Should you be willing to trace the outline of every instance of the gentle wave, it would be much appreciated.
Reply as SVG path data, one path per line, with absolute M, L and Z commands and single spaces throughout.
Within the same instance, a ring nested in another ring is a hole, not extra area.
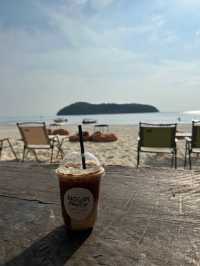
M 184 114 L 198 115 L 200 115 L 200 110 L 193 110 L 189 111 L 185 111 Z
M 140 122 L 155 123 L 180 123 L 185 124 L 190 123 L 194 120 L 200 120 L 200 111 L 189 111 L 185 112 L 169 112 L 147 113 L 136 113 L 128 114 L 96 115 L 88 115 L 66 116 L 61 116 L 61 118 L 68 118 L 68 122 L 65 124 L 81 124 L 83 119 L 89 119 L 96 120 L 98 124 L 126 125 L 135 125 Z M 5 117 L 0 117 L 0 124 L 13 125 L 19 122 L 31 122 L 29 121 L 35 122 L 42 121 L 48 124 L 53 122 L 56 117 L 51 115 L 47 116 L 27 116 Z

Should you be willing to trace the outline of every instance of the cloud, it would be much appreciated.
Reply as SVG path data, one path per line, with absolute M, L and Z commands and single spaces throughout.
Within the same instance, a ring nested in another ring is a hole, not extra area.
M 196 38 L 197 37 L 200 37 L 200 30 L 197 30 L 195 33 Z
M 91 7 L 92 8 L 96 10 L 100 10 L 105 8 L 109 6 L 117 0 L 90 0 L 89 3 Z
M 186 8 L 199 8 L 200 6 L 200 1 L 198 0 L 175 0 L 175 2 L 179 7 Z
M 163 27 L 166 23 L 165 19 L 163 15 L 154 14 L 152 17 L 152 22 L 155 27 L 159 28 Z
M 178 9 L 182 11 L 186 9 L 189 11 L 189 10 L 199 8 L 200 6 L 200 1 L 198 0 L 167 0 L 169 1 L 163 0 L 156 0 L 154 1 L 155 7 L 156 7 L 163 10 L 165 9 L 165 10 L 169 8 L 173 8 L 174 9 L 169 11 L 175 12 L 174 11 L 174 10 L 178 11 Z
M 21 102 L 27 100 L 28 104 L 26 108 L 30 107 L 30 112 L 50 111 L 59 109 L 60 104 L 65 105 L 67 101 L 72 102 L 78 99 L 96 101 L 111 99 L 115 101 L 128 101 L 132 99 L 136 101 L 157 103 L 160 107 L 167 106 L 167 98 L 171 102 L 172 95 L 179 97 L 183 95 L 185 107 L 192 96 L 191 90 L 197 92 L 200 85 L 199 71 L 200 67 L 200 60 L 198 60 L 199 40 L 199 31 L 197 27 L 193 28 L 192 34 L 196 42 L 191 38 L 187 38 L 190 27 L 190 22 L 186 30 L 177 28 L 178 23 L 182 26 L 183 20 L 171 15 L 171 9 L 164 9 L 161 1 L 158 9 L 155 0 L 146 11 L 144 4 L 135 4 L 121 1 L 124 9 L 116 14 L 114 6 L 118 1 L 106 0 L 99 1 L 89 0 L 62 0 L 56 5 L 45 5 L 46 1 L 40 1 L 37 7 L 45 20 L 44 24 L 49 26 L 40 28 L 38 24 L 33 24 L 31 28 L 21 27 L 4 27 L 1 23 L 0 30 L 0 77 L 1 81 L 0 90 L 6 99 L 12 96 L 13 111 L 22 110 Z M 50 106 L 41 107 L 48 94 Z M 174 101 L 174 105 L 178 109 L 183 103 Z M 172 0 L 167 4 L 172 8 Z M 35 99 L 32 103 L 30 98 Z

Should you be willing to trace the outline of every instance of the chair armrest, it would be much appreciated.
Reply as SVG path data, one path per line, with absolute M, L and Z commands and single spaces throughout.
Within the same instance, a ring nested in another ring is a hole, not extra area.
M 185 137 L 186 142 L 191 142 L 191 138 L 189 137 Z

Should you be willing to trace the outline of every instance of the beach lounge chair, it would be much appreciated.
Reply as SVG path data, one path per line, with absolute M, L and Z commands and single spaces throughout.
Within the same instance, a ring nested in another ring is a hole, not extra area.
M 18 160 L 16 153 L 9 139 L 10 138 L 2 138 L 4 139 L 0 139 L 0 158 L 1 158 L 3 147 L 4 149 L 4 143 L 7 143 L 13 154 L 16 160 Z
M 190 139 L 190 137 L 186 137 L 186 143 L 185 156 L 184 167 L 186 167 L 187 161 L 187 154 L 188 156 L 189 162 L 189 166 L 191 170 L 192 168 L 192 153 L 199 155 L 200 153 L 200 121 L 192 121 L 192 135 Z
M 26 154 L 26 153 L 31 151 L 34 155 L 37 161 L 39 161 L 37 155 L 36 150 L 40 149 L 47 149 L 51 151 L 50 162 L 52 162 L 54 149 L 56 146 L 58 150 L 58 154 L 60 152 L 62 157 L 63 154 L 59 140 L 57 136 L 51 136 L 53 137 L 48 136 L 46 126 L 44 122 L 25 122 L 23 123 L 17 123 L 17 126 L 19 130 L 24 144 L 22 161 L 24 161 Z
M 138 148 L 137 146 L 137 167 L 139 166 L 140 160 L 140 153 L 142 152 L 157 153 L 170 153 L 172 156 L 172 161 L 171 165 L 177 167 L 177 156 L 176 141 L 177 141 L 175 137 L 177 124 L 154 124 L 144 123 L 140 122 L 139 125 Z

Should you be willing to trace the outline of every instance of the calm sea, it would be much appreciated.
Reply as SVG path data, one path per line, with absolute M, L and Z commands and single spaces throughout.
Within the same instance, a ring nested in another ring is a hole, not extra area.
M 168 112 L 150 113 L 128 114 L 123 114 L 101 115 L 91 115 L 69 116 L 59 116 L 59 118 L 67 118 L 68 120 L 67 124 L 80 124 L 83 119 L 92 119 L 97 121 L 97 123 L 104 124 L 123 125 L 127 124 L 128 125 L 133 125 L 138 124 L 141 120 L 142 122 L 157 123 L 172 123 L 176 122 L 185 124 L 186 123 L 191 123 L 192 120 L 200 120 L 200 112 L 199 111 L 195 112 L 182 112 L 184 113 L 176 112 Z M 16 122 L 44 121 L 47 123 L 52 123 L 56 116 L 20 116 L 16 117 L 0 117 L 0 124 L 9 125 L 16 124 Z

